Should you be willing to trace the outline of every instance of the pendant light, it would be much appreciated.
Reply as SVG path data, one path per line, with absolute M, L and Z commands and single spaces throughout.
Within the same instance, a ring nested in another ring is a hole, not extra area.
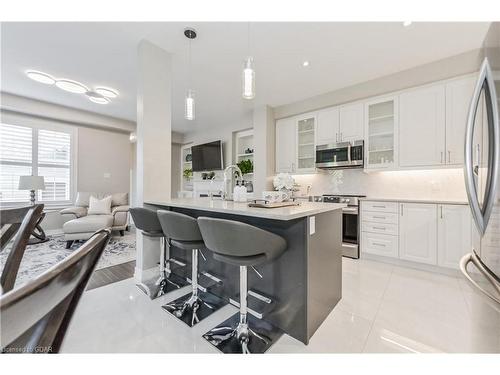
M 255 96 L 255 74 L 253 57 L 249 56 L 245 59 L 243 66 L 242 79 L 242 95 L 244 99 L 253 99 Z M 250 23 L 248 23 L 247 41 L 247 45 L 248 53 L 250 56 Z
M 196 38 L 197 34 L 193 28 L 187 28 L 184 30 L 184 34 L 189 40 L 189 55 L 188 59 L 189 78 L 188 80 L 189 88 L 186 93 L 185 100 L 185 119 L 191 121 L 195 119 L 195 92 L 191 89 L 192 85 L 191 78 L 191 41 Z

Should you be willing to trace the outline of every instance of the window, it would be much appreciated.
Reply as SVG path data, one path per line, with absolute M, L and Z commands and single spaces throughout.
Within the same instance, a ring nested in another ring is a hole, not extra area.
M 36 200 L 42 203 L 63 204 L 71 202 L 72 180 L 72 131 L 53 130 L 5 124 L 0 124 L 0 203 L 4 205 L 29 202 L 30 192 L 18 190 L 19 177 L 23 175 L 35 175 L 44 176 L 45 184 L 45 189 L 36 192 Z

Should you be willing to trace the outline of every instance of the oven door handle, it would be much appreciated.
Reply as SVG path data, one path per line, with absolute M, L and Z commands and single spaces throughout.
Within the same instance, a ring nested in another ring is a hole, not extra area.
M 346 214 L 357 215 L 358 213 L 358 209 L 356 208 L 352 208 L 344 207 L 346 208 L 342 208 L 342 213 Z

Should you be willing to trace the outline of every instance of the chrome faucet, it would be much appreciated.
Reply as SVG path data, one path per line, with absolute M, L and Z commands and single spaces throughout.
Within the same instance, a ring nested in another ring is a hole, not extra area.
M 231 166 L 226 167 L 224 171 L 224 183 L 223 200 L 233 200 L 233 177 L 232 173 L 233 169 L 239 176 L 239 180 L 243 182 L 242 173 L 240 169 L 237 165 L 229 165 Z M 230 176 L 228 176 L 228 172 L 232 172 Z M 229 184 L 229 190 L 228 187 L 228 182 Z

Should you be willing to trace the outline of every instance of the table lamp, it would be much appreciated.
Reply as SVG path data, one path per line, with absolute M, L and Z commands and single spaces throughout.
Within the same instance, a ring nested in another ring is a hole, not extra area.
M 30 190 L 30 197 L 31 205 L 35 205 L 35 190 L 41 190 L 45 189 L 44 178 L 43 176 L 20 176 L 18 190 Z

